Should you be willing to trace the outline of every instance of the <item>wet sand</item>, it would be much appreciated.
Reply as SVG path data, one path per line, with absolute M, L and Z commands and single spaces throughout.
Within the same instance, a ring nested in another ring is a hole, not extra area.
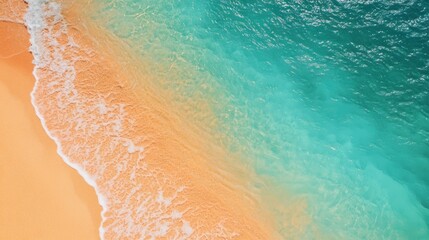
M 84 16 L 79 15 L 81 8 L 76 5 L 64 13 L 67 23 L 61 22 L 49 30 L 58 31 L 67 26 L 67 34 L 59 36 L 57 40 L 65 46 L 65 50 L 45 43 L 47 49 L 61 51 L 61 59 L 50 59 L 58 66 L 73 66 L 77 78 L 70 80 L 64 76 L 72 70 L 58 75 L 52 68 L 40 68 L 37 73 L 40 80 L 34 96 L 38 110 L 51 134 L 62 145 L 62 154 L 67 157 L 68 163 L 84 171 L 104 201 L 105 212 L 103 224 L 105 239 L 117 239 L 126 236 L 131 239 L 152 234 L 163 239 L 177 236 L 210 239 L 228 238 L 249 239 L 277 239 L 269 213 L 260 209 L 260 202 L 246 186 L 253 172 L 244 167 L 227 164 L 225 160 L 232 158 L 224 150 L 215 145 L 209 135 L 199 131 L 175 111 L 168 95 L 162 95 L 158 89 L 150 84 L 151 77 L 135 70 L 142 67 L 128 58 L 123 48 L 98 28 L 82 24 Z M 30 102 L 30 93 L 34 83 L 31 60 L 32 56 L 28 52 L 28 35 L 23 25 L 9 22 L 23 17 L 15 12 L 8 22 L 1 23 L 1 37 L 0 86 L 0 187 L 0 239 L 97 239 L 101 208 L 98 204 L 94 191 L 84 180 L 55 153 L 56 146 L 44 131 Z M 149 84 L 143 89 L 134 89 L 131 83 L 137 79 Z M 121 62 L 117 56 L 126 56 Z M 93 38 L 101 41 L 94 43 Z
M 32 56 L 28 51 L 28 34 L 24 26 L 10 21 L 19 19 L 20 14 L 13 14 L 16 19 L 3 15 L 7 12 L 10 16 L 11 11 L 5 11 L 4 4 L 12 1 L 0 1 L 0 19 L 8 21 L 0 21 L 0 187 L 0 239 L 99 239 L 98 227 L 101 221 L 100 216 L 101 209 L 94 191 L 75 170 L 66 165 L 56 152 L 56 146 L 44 131 L 31 103 L 30 94 L 35 81 L 32 75 Z M 20 2 L 13 1 L 15 6 L 22 7 Z
M 208 135 L 195 129 L 187 120 L 176 114 L 169 97 L 150 84 L 145 85 L 144 89 L 134 89 L 130 83 L 136 80 L 150 80 L 151 76 L 139 72 L 141 65 L 127 55 L 127 49 L 101 29 L 89 25 L 90 21 L 82 21 L 81 8 L 75 5 L 70 8 L 63 8 L 64 22 L 61 16 L 57 16 L 54 23 L 48 22 L 46 31 L 37 31 L 37 24 L 32 28 L 39 39 L 50 39 L 38 44 L 57 54 L 45 55 L 51 66 L 67 66 L 67 68 L 41 67 L 36 71 L 39 79 L 34 96 L 39 114 L 43 117 L 48 130 L 61 146 L 62 152 L 68 162 L 81 171 L 96 187 L 105 207 L 103 226 L 105 239 L 138 239 L 143 236 L 151 236 L 163 239 L 233 239 L 276 239 L 267 214 L 258 208 L 259 203 L 245 187 L 250 174 L 245 167 L 234 169 L 224 161 L 229 158 L 224 150 L 216 146 Z M 51 44 L 60 41 L 61 46 Z

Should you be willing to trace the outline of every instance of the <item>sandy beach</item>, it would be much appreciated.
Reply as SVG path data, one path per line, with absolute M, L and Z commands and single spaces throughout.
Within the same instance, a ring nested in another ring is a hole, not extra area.
M 428 103 L 429 65 L 429 1 L 287 1 L 51 0 L 0 0 L 0 240 L 42 239 L 65 240 L 164 240 L 389 239 L 429 239 L 429 107 Z
M 47 19 L 45 27 L 35 24 L 29 27 L 38 39 L 50 39 L 37 43 L 42 47 L 37 59 L 50 65 L 41 64 L 35 73 L 39 79 L 34 96 L 35 104 L 48 130 L 61 147 L 62 153 L 68 163 L 81 171 L 82 175 L 95 187 L 105 210 L 102 225 L 104 231 L 102 236 L 106 239 L 139 239 L 145 237 L 165 239 L 259 239 L 276 239 L 268 214 L 258 208 L 259 202 L 245 186 L 251 174 L 245 167 L 234 168 L 224 163 L 229 154 L 216 146 L 209 135 L 190 126 L 189 121 L 176 113 L 171 104 L 171 96 L 162 93 L 158 87 L 149 84 L 143 89 L 134 89 L 131 82 L 148 80 L 153 77 L 135 70 L 141 69 L 140 61 L 128 58 L 127 48 L 119 41 L 101 29 L 90 25 L 90 21 L 85 21 L 79 6 L 75 2 L 73 6 L 62 5 L 61 15 Z M 56 5 L 45 5 L 47 12 L 55 13 Z M 40 17 L 37 7 L 28 11 L 36 18 Z M 56 53 L 45 55 L 46 51 Z
M 155 236 L 163 238 L 183 237 L 210 238 L 271 239 L 275 236 L 266 213 L 258 210 L 258 201 L 244 187 L 250 174 L 246 169 L 237 169 L 237 173 L 231 174 L 232 166 L 223 166 L 223 159 L 227 158 L 227 153 L 213 145 L 210 137 L 194 129 L 174 111 L 168 96 L 159 97 L 159 90 L 153 87 L 137 90 L 128 85 L 135 77 L 151 79 L 149 75 L 129 75 L 130 63 L 125 65 L 116 59 L 122 49 L 113 55 L 105 53 L 109 46 L 96 45 L 87 36 L 95 36 L 99 39 L 109 39 L 97 29 L 86 31 L 79 24 L 79 15 L 73 11 L 76 7 L 64 13 L 69 25 L 61 21 L 53 28 L 38 33 L 44 39 L 48 39 L 43 34 L 60 30 L 68 33 L 60 36 L 56 39 L 67 47 L 62 49 L 45 42 L 45 47 L 63 55 L 48 61 L 56 66 L 69 66 L 67 71 L 59 73 L 53 68 L 39 68 L 36 72 L 39 79 L 34 96 L 38 112 L 44 119 L 46 127 L 61 147 L 64 160 L 77 169 L 95 186 L 104 203 L 105 212 L 102 224 L 105 239 L 117 239 L 127 237 L 132 240 L 144 236 Z M 56 152 L 56 146 L 43 129 L 31 103 L 30 94 L 35 82 L 32 72 L 32 55 L 28 52 L 29 36 L 22 22 L 22 14 L 10 10 L 11 15 L 0 26 L 1 43 L 0 80 L 0 153 L 1 167 L 0 190 L 0 239 L 99 239 L 98 227 L 101 221 L 101 209 L 94 191 L 73 168 L 67 165 Z
M 94 190 L 81 178 L 75 170 L 66 165 L 56 152 L 56 145 L 46 134 L 31 104 L 30 93 L 34 85 L 35 80 L 32 74 L 32 55 L 28 52 L 29 42 L 29 35 L 23 25 L 6 21 L 0 21 L 0 166 L 0 239 L 99 239 L 98 227 L 101 221 L 100 216 L 101 208 L 98 203 Z M 1 1 L 1 17 L 5 17 L 4 13 L 11 13 L 11 11 L 3 11 L 6 3 L 11 1 Z M 23 16 L 17 13 L 13 16 Z

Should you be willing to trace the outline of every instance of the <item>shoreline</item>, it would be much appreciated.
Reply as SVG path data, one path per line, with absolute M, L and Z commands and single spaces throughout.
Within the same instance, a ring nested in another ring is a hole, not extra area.
M 98 227 L 101 221 L 100 216 L 101 209 L 93 189 L 85 183 L 75 170 L 66 165 L 57 153 L 55 143 L 48 137 L 43 129 L 31 103 L 30 94 L 34 84 L 32 57 L 28 50 L 29 44 L 29 36 L 25 27 L 21 24 L 21 20 L 0 15 L 0 34 L 8 37 L 1 39 L 0 56 L 0 95 L 2 104 L 0 108 L 0 132 L 2 137 L 0 141 L 0 169 L 1 173 L 0 184 L 1 188 L 0 207 L 0 239 L 20 239 L 36 237 L 46 239 L 99 239 Z M 26 5 L 15 1 L 19 9 Z M 5 0 L 0 3 L 5 5 Z
M 219 160 L 226 156 L 222 149 L 213 148 L 209 141 L 187 127 L 186 120 L 172 115 L 171 106 L 158 97 L 156 89 L 147 88 L 144 95 L 139 95 L 129 84 L 135 76 L 128 72 L 129 67 L 117 62 L 117 56 L 108 55 L 91 41 L 96 35 L 100 41 L 106 40 L 103 34 L 92 33 L 90 38 L 79 29 L 80 17 L 68 9 L 62 9 L 60 14 L 57 4 L 47 6 L 45 15 L 38 10 L 44 8 L 36 4 L 29 7 L 33 18 L 40 22 L 46 16 L 55 16 L 55 22 L 46 21 L 46 26 L 30 25 L 33 37 L 38 38 L 36 56 L 46 56 L 35 60 L 39 67 L 35 71 L 38 80 L 33 96 L 34 103 L 50 135 L 57 143 L 65 160 L 80 171 L 84 177 L 93 181 L 96 191 L 103 206 L 102 238 L 111 239 L 122 237 L 136 238 L 140 236 L 175 237 L 201 237 L 205 236 L 250 239 L 273 239 L 276 234 L 270 225 L 270 220 L 242 184 L 247 182 L 248 175 L 234 176 L 229 172 L 209 167 L 220 164 Z M 45 61 L 62 68 L 46 68 Z M 53 42 L 59 42 L 66 48 L 61 48 Z M 45 52 L 55 52 L 55 58 Z
M 15 71 L 18 67 L 33 80 L 37 78 L 34 89 L 30 83 L 26 97 L 32 103 L 34 105 L 26 110 L 37 116 L 38 129 L 42 129 L 44 139 L 56 150 L 56 159 L 67 163 L 63 165 L 79 179 L 79 192 L 85 188 L 84 201 L 70 204 L 73 209 L 85 205 L 88 210 L 74 220 L 84 228 L 91 225 L 83 239 L 113 239 L 125 237 L 134 238 L 141 236 L 166 237 L 197 237 L 255 239 L 277 239 L 271 214 L 262 208 L 260 199 L 247 185 L 254 174 L 250 169 L 227 161 L 236 158 L 212 142 L 211 135 L 199 131 L 180 114 L 176 114 L 169 95 L 159 96 L 160 90 L 150 84 L 143 89 L 134 89 L 130 83 L 141 77 L 150 82 L 151 76 L 137 70 L 139 61 L 123 62 L 117 58 L 127 59 L 127 50 L 121 48 L 121 44 L 108 47 L 117 40 L 100 29 L 93 28 L 78 20 L 86 16 L 80 16 L 75 3 L 63 12 L 60 5 L 53 2 L 49 6 L 44 3 L 30 3 L 30 19 L 46 25 L 42 26 L 26 20 L 31 32 L 35 67 L 32 75 L 31 54 L 27 52 L 29 35 L 26 31 L 19 36 L 27 41 L 11 41 L 3 51 L 12 50 L 12 43 L 28 43 L 18 47 L 19 51 L 4 54 L 8 61 L 26 55 L 25 59 L 16 60 L 13 64 L 14 70 L 9 70 L 11 77 L 19 73 Z M 14 25 L 17 32 L 25 29 L 23 24 L 4 22 L 5 25 Z M 68 239 L 62 236 L 67 230 L 52 226 L 62 239 Z M 70 215 L 75 216 L 79 211 L 70 209 Z M 98 45 L 93 40 L 101 40 L 105 45 Z M 95 223 L 100 226 L 94 237 Z M 64 190 L 54 191 L 62 196 Z M 94 203 L 94 189 L 97 196 Z

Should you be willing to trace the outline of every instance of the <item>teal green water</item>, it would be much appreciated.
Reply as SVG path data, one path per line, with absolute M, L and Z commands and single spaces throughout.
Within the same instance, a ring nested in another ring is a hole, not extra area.
M 157 77 L 155 83 L 175 93 L 178 104 L 196 104 L 201 98 L 208 102 L 220 123 L 215 129 L 209 129 L 228 150 L 246 155 L 248 163 L 261 175 L 272 179 L 270 190 L 287 189 L 297 198 L 307 199 L 309 206 L 308 213 L 313 221 L 299 238 L 305 239 L 317 238 L 313 226 L 318 226 L 318 232 L 332 239 L 429 239 L 429 2 L 424 0 L 406 1 L 302 1 L 264 0 L 260 1 L 238 0 L 180 0 L 174 1 L 160 0 L 103 1 L 94 18 L 121 38 L 146 62 L 146 71 Z M 295 234 L 279 226 L 278 231 L 286 238 Z M 208 120 L 194 112 L 196 122 Z

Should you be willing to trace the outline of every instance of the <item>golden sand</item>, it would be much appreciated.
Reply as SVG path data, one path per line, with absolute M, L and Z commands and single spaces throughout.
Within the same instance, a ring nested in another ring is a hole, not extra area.
M 73 81 L 73 87 L 66 91 L 58 91 L 56 86 L 71 86 L 64 75 L 56 76 L 55 70 L 44 68 L 36 72 L 40 78 L 38 89 L 35 94 L 36 103 L 45 119 L 48 128 L 61 143 L 64 154 L 68 156 L 71 162 L 80 166 L 92 177 L 100 192 L 107 200 L 108 211 L 104 215 L 106 220 L 103 224 L 106 239 L 117 239 L 126 235 L 128 240 L 143 237 L 145 228 L 151 233 L 165 239 L 192 234 L 190 239 L 217 239 L 221 238 L 256 239 L 276 239 L 268 217 L 258 210 L 257 201 L 244 188 L 243 184 L 246 180 L 224 171 L 230 167 L 221 167 L 227 153 L 212 144 L 210 137 L 196 131 L 177 115 L 168 100 L 168 96 L 160 97 L 158 91 L 149 85 L 142 91 L 133 90 L 128 83 L 133 81 L 135 77 L 150 78 L 150 76 L 129 75 L 132 63 L 118 63 L 117 58 L 124 52 L 113 55 L 108 55 L 102 45 L 98 45 L 91 41 L 76 20 L 79 16 L 73 15 L 73 11 L 67 11 L 67 38 L 63 35 L 59 35 L 58 41 L 64 44 L 72 38 L 74 43 L 64 51 L 50 45 L 46 48 L 62 52 L 63 60 L 73 65 L 77 73 L 76 77 Z M 102 42 L 109 39 L 102 33 L 96 30 L 90 33 Z M 59 22 L 53 29 L 54 31 L 63 28 Z M 135 151 L 135 147 L 143 147 L 144 151 Z M 243 171 L 242 177 L 247 178 L 246 170 L 236 170 Z M 164 234 L 163 226 L 168 226 Z M 78 56 L 80 61 L 74 61 Z M 177 219 L 174 215 L 181 215 Z
M 0 21 L 12 22 L 17 23 L 23 23 L 24 21 L 24 17 L 26 9 L 26 3 L 22 0 L 0 0 Z M 3 40 L 3 35 L 1 35 L 1 36 Z
M 77 172 L 65 164 L 57 154 L 54 142 L 47 136 L 40 123 L 31 104 L 30 93 L 35 81 L 32 75 L 32 55 L 28 52 L 29 42 L 29 36 L 23 24 L 11 23 L 15 20 L 21 23 L 19 11 L 8 11 L 6 7 L 13 6 L 21 8 L 26 5 L 19 1 L 0 1 L 0 19 L 5 21 L 0 21 L 0 239 L 99 239 L 98 228 L 100 221 L 101 208 L 98 203 L 94 190 L 84 182 Z
M 81 8 L 77 5 L 66 11 L 68 34 L 80 47 L 65 51 L 63 58 L 68 61 L 78 56 L 84 59 L 73 63 L 77 73 L 73 88 L 77 94 L 64 95 L 60 91 L 48 92 L 54 84 L 64 84 L 65 79 L 46 69 L 39 69 L 40 84 L 35 94 L 36 102 L 49 130 L 56 130 L 54 135 L 62 144 L 62 149 L 72 163 L 82 166 L 89 175 L 93 176 L 99 190 L 108 200 L 109 210 L 104 214 L 105 239 L 117 239 L 124 235 L 120 226 L 129 226 L 128 240 L 141 237 L 142 225 L 156 230 L 163 221 L 160 216 L 167 218 L 169 230 L 159 239 L 171 238 L 178 235 L 185 236 L 192 225 L 192 238 L 226 239 L 235 237 L 239 239 L 277 239 L 269 214 L 261 211 L 258 200 L 246 186 L 252 174 L 250 170 L 226 164 L 225 159 L 232 158 L 224 150 L 213 144 L 211 137 L 190 125 L 182 116 L 177 114 L 167 95 L 161 96 L 159 89 L 150 84 L 151 77 L 137 72 L 131 62 L 118 61 L 117 57 L 123 53 L 121 48 L 107 51 L 107 47 L 116 46 L 113 37 L 90 25 L 79 25 L 84 17 L 77 14 Z M 48 138 L 32 108 L 29 95 L 34 83 L 32 75 L 31 55 L 26 51 L 28 47 L 28 36 L 23 25 L 9 22 L 22 22 L 22 11 L 3 11 L 5 21 L 1 25 L 0 98 L 0 158 L 1 164 L 0 187 L 0 239 L 97 239 L 100 209 L 93 191 L 74 170 L 65 164 L 55 152 L 55 144 Z M 123 111 L 127 113 L 121 121 L 121 138 L 112 139 L 115 122 Z M 146 79 L 148 84 L 142 89 L 133 89 L 130 84 L 135 78 Z M 20 10 L 25 8 L 21 1 L 11 5 L 11 0 L 0 0 L 3 6 L 18 6 Z M 302 222 L 298 217 L 293 221 L 298 229 Z M 66 107 L 59 107 L 58 99 L 64 101 Z M 135 151 L 134 147 L 144 147 L 144 151 Z M 69 40 L 65 38 L 58 38 L 62 44 Z M 79 100 L 71 104 L 65 102 L 71 99 Z M 100 39 L 99 43 L 92 42 L 93 38 Z M 180 218 L 172 217 L 180 212 Z

